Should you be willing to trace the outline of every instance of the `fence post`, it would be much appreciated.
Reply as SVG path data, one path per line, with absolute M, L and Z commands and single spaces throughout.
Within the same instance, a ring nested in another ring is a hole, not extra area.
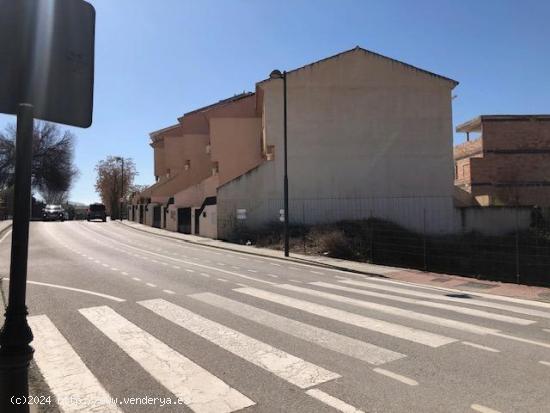
M 426 232 L 426 210 L 424 207 L 423 212 L 423 263 L 424 271 L 427 271 L 427 251 Z
M 370 233 L 370 253 L 371 257 L 370 258 L 371 264 L 374 264 L 374 223 L 372 211 L 371 209 L 370 216 L 370 221 L 369 225 Z
M 515 244 L 516 266 L 516 280 L 517 284 L 520 284 L 520 266 L 519 245 L 519 223 L 518 210 L 516 207 L 516 212 L 515 216 L 516 220 L 516 231 Z
M 306 234 L 307 228 L 305 218 L 305 202 L 306 201 L 302 200 L 302 205 L 303 231 L 303 247 L 304 255 L 308 254 L 307 253 L 306 242 Z

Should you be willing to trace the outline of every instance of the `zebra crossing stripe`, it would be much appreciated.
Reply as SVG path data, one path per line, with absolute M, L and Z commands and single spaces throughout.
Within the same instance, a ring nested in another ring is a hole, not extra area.
M 234 291 L 290 307 L 322 317 L 327 318 L 351 325 L 413 342 L 435 348 L 457 341 L 456 339 L 433 333 L 360 315 L 307 301 L 293 298 L 259 289 L 249 287 L 235 289 Z
M 155 299 L 138 302 L 143 306 L 172 322 L 208 340 L 222 348 L 254 364 L 295 385 L 301 388 L 308 388 L 333 379 L 341 377 L 340 375 L 322 368 L 246 335 L 198 315 L 184 308 L 171 303 L 162 299 Z
M 527 325 L 534 324 L 536 321 L 487 312 L 480 310 L 447 304 L 409 298 L 388 294 L 375 292 L 328 283 L 322 282 L 312 282 L 311 285 L 354 293 L 369 296 L 377 297 L 400 302 L 416 305 L 447 310 L 449 311 L 468 315 L 483 318 L 520 325 Z
M 485 301 L 475 298 L 469 298 L 466 300 L 459 298 L 433 293 L 424 292 L 407 288 L 394 287 L 390 285 L 385 284 L 390 282 L 384 279 L 384 283 L 376 283 L 363 281 L 345 280 L 340 282 L 345 284 L 394 292 L 406 295 L 438 300 L 483 307 L 497 309 L 520 314 L 545 318 L 550 318 L 550 312 L 546 312 L 530 308 L 527 308 L 493 302 Z M 486 297 L 491 295 L 476 292 L 472 293 L 457 290 L 445 289 L 438 287 L 439 293 L 448 292 L 464 294 L 470 294 L 473 296 L 481 296 Z M 546 304 L 533 301 L 531 305 L 540 304 Z M 392 284 L 404 285 L 403 284 L 392 281 Z M 414 285 L 415 289 L 420 286 Z M 490 297 L 496 299 L 498 296 Z
M 109 394 L 90 371 L 65 338 L 46 315 L 28 317 L 28 322 L 34 334 L 33 346 L 35 350 L 34 357 L 37 365 L 63 412 L 68 413 L 77 412 L 81 413 L 95 411 L 99 411 L 107 413 L 122 413 L 116 404 L 110 402 L 111 398 Z
M 232 412 L 256 404 L 218 378 L 129 321 L 107 306 L 80 309 L 79 312 L 97 328 L 139 364 L 153 377 L 165 387 L 178 397 L 182 399 L 189 408 L 197 413 Z
M 384 313 L 396 316 L 415 320 L 455 329 L 475 334 L 484 335 L 498 333 L 498 330 L 463 322 L 416 312 L 391 306 L 370 302 L 355 299 L 330 293 L 309 289 L 288 284 L 276 285 L 276 287 L 291 291 L 298 292 L 312 296 L 325 298 L 333 301 L 370 309 Z
M 346 413 L 364 413 L 364 412 L 335 397 L 328 394 L 318 389 L 311 389 L 306 391 L 306 394 L 328 405 L 341 412 Z
M 271 313 L 262 309 L 242 303 L 211 293 L 192 294 L 190 297 L 241 317 L 258 323 L 328 349 L 375 365 L 379 365 L 405 357 L 405 355 L 368 343 L 338 334 L 307 324 Z

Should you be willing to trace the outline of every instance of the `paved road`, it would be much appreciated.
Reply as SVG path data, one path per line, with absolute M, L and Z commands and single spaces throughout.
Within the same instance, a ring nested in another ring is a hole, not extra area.
M 371 412 L 550 412 L 550 304 L 471 296 L 454 296 L 452 291 L 409 284 L 204 247 L 143 233 L 116 223 L 58 222 L 32 222 L 28 296 L 31 326 L 35 335 L 35 363 L 45 382 L 34 391 L 54 395 L 65 411 L 126 412 Z M 0 274 L 8 276 L 9 235 L 0 244 Z

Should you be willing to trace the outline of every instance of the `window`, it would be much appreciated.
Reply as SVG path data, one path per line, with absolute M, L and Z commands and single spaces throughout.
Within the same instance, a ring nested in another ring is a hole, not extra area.
M 184 168 L 185 170 L 189 170 L 190 168 L 191 162 L 190 160 L 186 160 L 184 164 Z

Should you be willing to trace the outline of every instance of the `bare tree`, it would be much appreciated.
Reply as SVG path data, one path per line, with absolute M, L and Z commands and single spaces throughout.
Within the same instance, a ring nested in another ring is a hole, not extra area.
M 68 130 L 62 131 L 56 124 L 37 121 L 34 126 L 33 137 L 32 184 L 33 191 L 37 191 L 44 199 L 51 198 L 64 200 L 68 196 L 72 183 L 78 174 L 78 170 L 74 165 L 74 148 L 75 136 Z M 9 125 L 4 132 L 0 132 L 0 189 L 4 191 L 12 187 L 14 182 L 16 129 L 14 125 Z
M 108 214 L 115 218 L 120 216 L 120 201 L 121 197 L 126 203 L 132 190 L 134 178 L 137 174 L 135 164 L 131 158 L 124 158 L 124 176 L 122 179 L 122 167 L 121 158 L 113 156 L 108 156 L 107 158 L 98 162 L 95 168 L 97 173 L 95 188 L 96 192 L 100 195 L 102 202 L 105 204 Z

